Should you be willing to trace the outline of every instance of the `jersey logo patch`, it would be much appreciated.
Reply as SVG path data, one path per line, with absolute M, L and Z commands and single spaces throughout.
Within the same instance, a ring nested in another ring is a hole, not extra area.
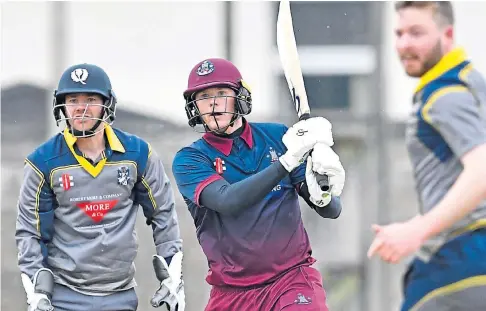
M 62 186 L 65 191 L 69 190 L 72 186 L 74 186 L 73 176 L 72 176 L 68 174 L 61 174 L 63 175 L 59 178 L 60 186 Z
M 298 293 L 297 298 L 294 302 L 296 304 L 302 305 L 306 305 L 311 304 L 312 301 L 311 298 L 307 297 L 300 293 Z
M 267 158 L 271 157 L 271 162 L 273 163 L 277 161 L 278 161 L 279 157 L 281 154 L 282 153 L 277 153 L 277 151 L 271 147 L 270 147 L 269 151 L 269 155 L 267 155 Z
M 108 212 L 117 204 L 118 200 L 116 199 L 114 200 L 94 201 L 80 202 L 75 204 L 80 208 L 91 218 L 97 223 L 101 221 Z
M 123 166 L 118 169 L 118 176 L 117 181 L 118 179 L 118 184 L 126 186 L 127 184 L 128 186 L 128 181 L 130 180 L 129 171 L 128 167 Z
M 226 170 L 225 161 L 220 158 L 216 158 L 214 162 L 213 163 L 215 167 L 216 171 L 219 175 L 224 174 L 222 173 Z

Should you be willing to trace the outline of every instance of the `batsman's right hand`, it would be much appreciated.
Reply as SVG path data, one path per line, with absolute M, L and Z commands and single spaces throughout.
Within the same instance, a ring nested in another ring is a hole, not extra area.
M 21 277 L 22 282 L 27 295 L 28 311 L 53 311 L 54 309 L 49 298 L 52 294 L 54 282 L 53 276 L 52 272 L 48 269 L 42 269 L 38 270 L 34 276 L 33 281 L 25 274 L 22 274 Z
M 315 117 L 299 121 L 287 130 L 282 139 L 282 141 L 287 148 L 287 152 L 281 156 L 279 160 L 289 173 L 290 172 L 304 162 L 309 153 L 313 148 L 315 144 L 320 143 L 330 146 L 334 144 L 332 133 L 332 125 L 328 120 L 322 117 Z

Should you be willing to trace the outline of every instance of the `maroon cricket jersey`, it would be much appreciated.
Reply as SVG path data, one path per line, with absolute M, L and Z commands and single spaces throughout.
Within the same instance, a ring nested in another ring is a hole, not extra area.
M 208 283 L 215 286 L 249 287 L 264 284 L 272 281 L 291 268 L 304 264 L 309 265 L 315 261 L 311 256 L 311 249 L 309 239 L 303 225 L 296 186 L 305 180 L 305 163 L 281 180 L 279 184 L 259 202 L 235 216 L 222 214 L 200 205 L 199 197 L 204 188 L 216 180 L 223 179 L 232 184 L 242 180 L 267 168 L 287 151 L 281 139 L 287 129 L 284 125 L 264 123 L 245 123 L 245 128 L 241 135 L 234 139 L 218 137 L 207 133 L 203 138 L 180 150 L 173 161 L 173 171 L 179 190 L 184 198 L 193 217 L 197 232 L 197 236 L 209 263 Z

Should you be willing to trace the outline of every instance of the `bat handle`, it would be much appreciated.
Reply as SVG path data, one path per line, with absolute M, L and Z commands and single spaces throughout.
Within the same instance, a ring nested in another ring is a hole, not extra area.
M 317 182 L 319 186 L 322 191 L 327 192 L 330 190 L 329 179 L 330 178 L 326 175 L 317 174 L 316 177 Z M 299 118 L 299 120 L 305 120 L 310 118 L 311 117 L 309 113 L 303 113 Z M 312 150 L 309 154 L 311 155 L 312 154 Z
M 316 178 L 317 182 L 320 187 L 321 190 L 325 192 L 329 192 L 330 188 L 329 183 L 329 177 L 326 175 L 317 174 Z
M 299 121 L 306 120 L 312 117 L 311 116 L 309 113 L 304 113 L 299 117 Z

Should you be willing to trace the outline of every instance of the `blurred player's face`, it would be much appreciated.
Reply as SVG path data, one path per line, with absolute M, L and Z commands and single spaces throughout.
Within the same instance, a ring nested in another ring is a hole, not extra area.
M 102 97 L 96 94 L 90 94 L 81 93 L 77 94 L 70 94 L 65 97 L 65 108 L 70 125 L 76 130 L 81 131 L 88 131 L 102 118 L 103 106 L 104 103 Z
M 435 17 L 433 8 L 418 8 L 410 7 L 399 10 L 398 15 L 398 24 L 395 31 L 396 35 L 396 49 L 401 62 L 407 74 L 412 77 L 420 77 L 437 64 L 444 54 L 448 52 L 451 48 L 453 43 L 453 35 L 452 26 L 444 26 L 439 23 Z
M 225 87 L 212 87 L 199 92 L 195 96 L 196 103 L 200 113 L 202 120 L 210 130 L 215 132 L 224 133 L 230 124 L 235 112 L 235 93 L 232 89 Z

